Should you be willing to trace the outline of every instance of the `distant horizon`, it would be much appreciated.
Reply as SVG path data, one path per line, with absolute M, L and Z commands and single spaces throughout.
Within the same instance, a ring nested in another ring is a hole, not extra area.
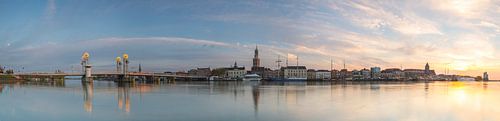
M 288 66 L 305 66 L 307 69 L 322 70 L 337 70 L 339 71 L 343 69 L 346 69 L 350 71 L 357 70 L 365 69 L 369 69 L 373 67 L 378 67 L 382 69 L 380 70 L 391 69 L 395 69 L 395 68 L 403 70 L 408 69 L 419 69 L 423 70 L 426 68 L 406 68 L 402 65 L 399 67 L 386 67 L 374 66 L 359 68 L 348 68 L 347 63 L 337 64 L 333 64 L 338 66 L 342 66 L 343 67 L 335 68 L 335 67 L 330 69 L 326 69 L 308 68 L 307 65 L 300 64 L 300 59 L 298 65 L 297 65 L 297 61 L 292 58 L 287 58 L 289 59 L 283 58 L 282 61 L 281 67 L 287 67 L 285 61 L 289 61 Z M 190 70 L 200 68 L 208 68 L 212 69 L 223 68 L 233 67 L 234 66 L 234 62 L 227 66 L 219 66 L 211 67 L 213 66 L 203 67 L 195 67 L 189 68 L 185 70 L 167 70 L 157 69 L 159 70 L 143 68 L 148 65 L 147 64 L 141 63 L 137 64 L 129 63 L 129 68 L 131 72 L 137 72 L 140 64 L 143 71 L 144 72 L 187 72 Z M 41 73 L 52 72 L 58 70 L 60 70 L 66 73 L 76 73 L 80 71 L 81 71 L 81 65 L 72 65 L 72 69 L 66 69 L 62 68 L 60 69 L 56 68 L 56 69 L 52 71 L 48 70 L 34 71 L 28 71 L 24 73 L 43 72 Z M 99 65 L 96 67 L 93 65 L 89 59 L 90 65 L 92 65 L 94 69 L 97 68 L 97 69 L 93 71 L 102 72 L 110 72 L 115 71 L 116 64 L 108 65 Z M 11 69 L 16 69 L 16 73 L 18 71 L 22 72 L 26 67 L 19 65 L 18 66 L 8 67 L 6 68 Z M 250 71 L 252 66 L 251 65 L 253 64 L 247 65 L 242 65 L 236 61 L 235 61 L 238 67 L 245 67 L 245 71 L 246 70 Z M 268 68 L 272 70 L 275 70 L 279 69 L 276 62 L 276 66 L 272 67 L 260 66 L 263 67 Z M 436 75 L 444 74 L 449 75 L 459 75 L 461 74 L 457 74 L 451 73 L 449 72 L 448 74 L 444 73 L 436 73 Z M 483 75 L 460 75 L 462 76 L 470 76 L 474 77 L 478 76 L 482 76 Z M 346 68 L 343 68 L 344 64 L 346 64 Z M 292 55 L 296 58 L 298 56 L 296 55 Z M 437 71 L 431 68 L 430 70 L 432 70 Z M 295 63 L 290 63 L 290 62 L 294 62 Z M 431 65 L 431 63 L 428 64 Z
M 500 1 L 479 0 L 475 1 L 446 0 L 400 1 L 302 1 L 298 0 L 280 1 L 168 1 L 101 1 L 89 0 L 83 1 L 40 0 L 31 2 L 15 1 L 0 1 L 0 65 L 19 68 L 24 67 L 24 72 L 52 72 L 58 69 L 68 72 L 79 69 L 81 53 L 87 51 L 91 54 L 90 61 L 97 71 L 112 71 L 114 66 L 114 58 L 125 53 L 130 54 L 131 70 L 135 70 L 140 63 L 145 71 L 185 71 L 199 67 L 228 67 L 236 61 L 248 70 L 252 64 L 253 50 L 257 44 L 260 51 L 261 65 L 265 67 L 276 68 L 275 61 L 280 57 L 290 56 L 291 63 L 295 64 L 294 56 L 300 56 L 300 63 L 308 68 L 330 70 L 330 60 L 334 60 L 335 68 L 342 68 L 344 59 L 349 70 L 374 67 L 389 68 L 402 68 L 422 69 L 427 61 L 436 73 L 444 73 L 445 68 L 449 68 L 451 74 L 477 76 L 481 76 L 483 72 L 488 72 L 491 79 L 500 79 L 500 52 L 497 48 L 500 43 Z

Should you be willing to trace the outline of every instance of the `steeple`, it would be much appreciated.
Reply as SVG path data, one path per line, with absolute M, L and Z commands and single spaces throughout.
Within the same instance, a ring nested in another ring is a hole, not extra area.
M 424 74 L 425 73 L 426 74 L 430 74 L 430 67 L 428 63 L 428 61 L 425 66 Z
M 139 65 L 138 70 L 140 72 L 142 72 L 142 68 L 140 63 Z
M 239 67 L 237 66 L 237 62 L 235 60 L 234 67 L 235 68 Z
M 253 64 L 252 68 L 259 67 L 260 67 L 260 61 L 258 49 L 258 48 L 257 44 L 254 52 Z
M 258 47 L 257 44 L 254 52 L 254 58 L 258 58 L 258 54 L 259 56 L 258 51 Z

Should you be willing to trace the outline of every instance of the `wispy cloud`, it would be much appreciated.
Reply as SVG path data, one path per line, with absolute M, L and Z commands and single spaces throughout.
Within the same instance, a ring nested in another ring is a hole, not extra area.
M 398 13 L 391 12 L 388 8 L 395 7 L 390 4 L 379 3 L 372 1 L 340 1 L 330 6 L 330 8 L 341 13 L 345 17 L 352 21 L 354 25 L 359 25 L 366 28 L 373 30 L 379 30 L 384 31 L 384 29 L 391 29 L 399 32 L 403 34 L 411 35 L 426 34 L 442 34 L 442 33 L 436 23 L 416 15 L 406 9 L 396 8 L 394 9 L 399 9 Z
M 82 42 L 85 43 L 92 43 L 100 45 L 106 45 L 110 46 L 128 44 L 170 44 L 174 43 L 189 44 L 207 46 L 213 46 L 230 47 L 234 47 L 234 45 L 222 42 L 216 41 L 207 40 L 199 39 L 184 38 L 174 37 L 148 37 L 144 38 L 107 38 L 92 40 Z
M 429 0 L 428 3 L 430 5 L 435 9 L 438 10 L 453 14 L 453 15 L 461 17 L 470 18 L 480 18 L 484 16 L 484 12 L 486 12 L 490 9 L 491 5 L 494 5 L 494 1 L 486 0 L 475 0 L 471 1 L 467 0 L 441 0 L 437 1 L 433 0 Z
M 36 64 L 52 63 L 55 58 L 70 64 L 77 63 L 74 58 L 78 58 L 83 50 L 95 53 L 94 61 L 99 65 L 110 65 L 109 59 L 122 53 L 129 53 L 138 57 L 136 60 L 153 63 L 160 67 L 174 70 L 179 69 L 184 70 L 190 67 L 216 65 L 226 66 L 235 61 L 244 65 L 250 65 L 254 45 L 258 43 L 264 65 L 272 67 L 279 54 L 284 59 L 289 53 L 300 57 L 301 63 L 311 68 L 326 69 L 330 67 L 328 60 L 332 59 L 337 63 L 347 60 L 349 69 L 357 69 L 370 66 L 420 68 L 429 60 L 431 68 L 439 71 L 444 70 L 446 64 L 460 66 L 468 65 L 472 70 L 461 73 L 481 74 L 481 71 L 498 71 L 500 60 L 493 57 L 499 56 L 497 48 L 500 29 L 500 5 L 499 1 L 481 0 L 446 0 L 398 1 L 322 1 L 318 0 L 304 1 L 244 1 L 176 2 L 176 4 L 167 4 L 163 1 L 131 1 L 118 3 L 106 2 L 97 8 L 106 8 L 105 12 L 90 9 L 86 6 L 96 5 L 78 1 L 84 5 L 77 9 L 72 9 L 71 2 L 65 3 L 65 6 L 56 6 L 56 0 L 48 0 L 42 17 L 42 21 L 49 20 L 53 23 L 33 29 L 35 34 L 20 35 L 14 34 L 9 39 L 11 46 L 1 48 L 0 56 L 9 58 L 0 58 L 0 62 L 9 63 L 15 59 L 17 63 L 35 65 L 31 60 L 39 60 Z M 80 16 L 89 17 L 93 19 L 78 20 Z M 71 26 L 81 22 L 83 26 Z M 70 35 L 76 35 L 83 38 L 74 37 Z M 91 27 L 94 23 L 100 25 Z M 99 12 L 98 16 L 92 15 Z
M 162 69 L 166 70 L 166 67 L 170 67 L 170 69 L 187 69 L 186 66 L 197 64 L 185 60 L 195 59 L 199 62 L 207 62 L 199 66 L 207 66 L 211 64 L 219 65 L 223 64 L 216 58 L 229 58 L 227 53 L 217 51 L 215 50 L 225 48 L 237 51 L 233 45 L 228 43 L 208 40 L 187 38 L 171 37 L 154 37 L 132 38 L 121 38 L 115 37 L 113 38 L 106 38 L 81 41 L 74 43 L 62 43 L 48 42 L 43 44 L 27 45 L 20 47 L 7 50 L 0 53 L 5 58 L 1 58 L 0 61 L 7 65 L 19 65 L 30 66 L 26 69 L 40 68 L 42 64 L 44 67 L 53 66 L 49 69 L 43 71 L 51 71 L 55 68 L 68 70 L 70 66 L 78 66 L 80 54 L 88 50 L 92 55 L 92 62 L 95 66 L 100 67 L 105 70 L 109 70 L 108 66 L 112 65 L 111 59 L 124 53 L 129 53 L 136 63 L 140 62 L 151 62 L 143 65 L 155 69 Z M 9 60 L 19 60 L 15 62 Z M 61 64 L 66 66 L 56 66 Z M 37 60 L 35 63 L 31 60 Z M 57 57 L 57 61 L 53 60 Z M 165 67 L 159 66 L 164 65 Z

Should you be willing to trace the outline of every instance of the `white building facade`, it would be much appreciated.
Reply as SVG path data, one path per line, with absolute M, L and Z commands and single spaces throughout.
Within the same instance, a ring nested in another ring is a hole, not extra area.
M 331 78 L 331 72 L 327 70 L 319 70 L 315 72 L 315 79 L 320 80 L 330 80 Z
M 305 66 L 287 66 L 289 67 L 284 67 L 282 68 L 283 76 L 284 79 L 302 80 L 306 80 L 307 78 L 307 70 Z
M 234 65 L 234 66 L 230 68 L 226 68 L 225 73 L 226 78 L 235 79 L 243 79 L 243 78 L 246 73 L 245 67 L 238 67 L 236 61 Z

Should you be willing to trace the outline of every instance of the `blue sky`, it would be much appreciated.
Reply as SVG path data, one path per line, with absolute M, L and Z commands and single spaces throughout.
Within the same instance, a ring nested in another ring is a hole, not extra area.
M 197 67 L 215 67 L 228 66 L 236 61 L 241 65 L 250 67 L 255 45 L 259 45 L 263 66 L 276 67 L 275 61 L 280 54 L 283 58 L 289 55 L 291 63 L 295 63 L 294 56 L 299 56 L 301 65 L 319 69 L 330 69 L 330 58 L 335 61 L 335 68 L 341 68 L 342 62 L 346 60 L 348 69 L 360 69 L 373 66 L 384 67 L 422 68 L 426 61 L 431 64 L 431 68 L 441 74 L 445 68 L 450 68 L 452 73 L 478 75 L 485 71 L 496 74 L 500 65 L 497 51 L 500 29 L 500 3 L 496 1 L 482 0 L 469 1 L 465 0 L 416 1 L 408 0 L 371 1 L 285 0 L 266 1 L 262 0 L 215 0 L 211 1 L 201 0 L 166 0 L 110 1 L 43 0 L 11 1 L 1 0 L 0 6 L 0 64 L 13 67 L 25 67 L 25 71 L 52 71 L 56 69 L 75 70 L 79 65 L 81 54 L 86 51 L 90 52 L 92 64 L 100 71 L 109 71 L 113 69 L 114 58 L 124 53 L 129 53 L 133 70 L 140 62 L 146 71 L 171 71 L 186 70 Z

